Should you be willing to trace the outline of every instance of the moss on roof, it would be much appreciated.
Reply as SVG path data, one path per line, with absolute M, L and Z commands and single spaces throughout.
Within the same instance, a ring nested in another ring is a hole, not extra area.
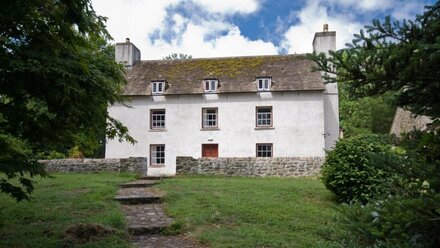
M 166 80 L 167 84 L 166 90 L 163 94 L 192 94 L 203 93 L 202 80 L 208 78 L 216 78 L 220 80 L 219 93 L 238 92 L 252 92 L 257 90 L 255 82 L 255 77 L 272 77 L 272 90 L 282 91 L 297 90 L 323 90 L 324 88 L 319 72 L 311 72 L 312 61 L 307 60 L 303 55 L 285 55 L 281 56 L 263 56 L 197 59 L 183 60 L 170 60 L 142 61 L 133 67 L 127 74 L 127 79 L 129 82 L 125 90 L 126 95 L 151 95 L 150 82 L 156 80 Z

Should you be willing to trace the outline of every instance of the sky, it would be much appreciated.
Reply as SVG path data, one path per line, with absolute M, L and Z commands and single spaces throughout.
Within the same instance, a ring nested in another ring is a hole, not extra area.
M 194 58 L 256 55 L 295 54 L 312 52 L 312 42 L 314 33 L 322 31 L 323 24 L 329 24 L 329 31 L 336 31 L 337 49 L 345 48 L 345 44 L 353 40 L 353 35 L 374 19 L 383 19 L 387 15 L 396 20 L 409 19 L 414 19 L 417 14 L 423 13 L 424 6 L 432 4 L 436 0 L 110 0 L 92 0 L 92 5 L 97 14 L 107 17 L 107 28 L 115 42 L 124 42 L 127 37 L 141 50 L 141 60 L 161 59 L 172 53 L 182 53 L 190 55 Z

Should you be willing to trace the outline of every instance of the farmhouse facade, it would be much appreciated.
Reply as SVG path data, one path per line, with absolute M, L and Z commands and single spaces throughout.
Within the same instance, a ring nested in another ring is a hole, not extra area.
M 127 126 L 133 138 L 138 141 L 134 145 L 113 140 L 107 140 L 106 151 L 106 158 L 148 157 L 148 175 L 174 175 L 176 171 L 176 156 L 187 156 L 196 158 L 207 157 L 269 157 L 273 158 L 284 157 L 296 158 L 317 157 L 325 158 L 325 150 L 331 149 L 339 135 L 338 93 L 336 84 L 324 84 L 320 72 L 312 72 L 313 62 L 306 59 L 304 55 L 287 55 L 211 58 L 179 60 L 140 60 L 140 51 L 127 39 L 126 43 L 116 43 L 116 60 L 125 64 L 127 71 L 126 77 L 128 82 L 124 90 L 128 102 L 114 104 L 108 108 L 109 114 Z M 323 31 L 315 34 L 313 45 L 314 51 L 327 53 L 335 48 L 336 32 Z

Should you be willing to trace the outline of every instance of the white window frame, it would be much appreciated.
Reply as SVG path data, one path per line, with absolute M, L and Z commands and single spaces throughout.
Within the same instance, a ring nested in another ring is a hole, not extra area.
M 273 144 L 271 143 L 257 143 L 256 146 L 256 157 L 273 157 Z
M 202 108 L 202 128 L 218 128 L 218 108 Z M 215 110 L 215 113 L 209 113 L 207 112 L 211 110 Z M 214 117 L 214 119 L 211 118 L 211 119 L 208 117 Z
M 260 77 L 258 78 L 257 79 L 257 83 L 258 91 L 269 91 L 271 86 L 271 77 Z
M 151 82 L 151 88 L 152 94 L 156 95 L 160 94 L 164 94 L 163 93 L 165 89 L 165 81 L 155 81 Z
M 203 81 L 203 85 L 205 92 L 210 93 L 216 92 L 218 87 L 218 79 L 206 79 Z
M 257 106 L 256 109 L 256 127 L 272 127 L 273 125 L 273 110 L 272 106 Z M 270 109 L 270 112 L 261 112 L 261 113 L 258 111 L 262 109 Z
M 153 144 L 151 145 L 150 146 L 150 165 L 153 166 L 165 166 L 165 145 L 163 144 Z
M 164 109 L 151 109 L 150 112 L 150 129 L 154 130 L 159 129 L 165 129 L 166 127 L 166 110 Z M 163 111 L 163 113 L 156 113 L 160 111 Z

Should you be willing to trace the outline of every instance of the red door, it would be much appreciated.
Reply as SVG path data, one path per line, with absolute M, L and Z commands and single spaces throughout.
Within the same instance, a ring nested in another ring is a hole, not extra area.
M 202 144 L 202 157 L 218 157 L 218 144 Z

